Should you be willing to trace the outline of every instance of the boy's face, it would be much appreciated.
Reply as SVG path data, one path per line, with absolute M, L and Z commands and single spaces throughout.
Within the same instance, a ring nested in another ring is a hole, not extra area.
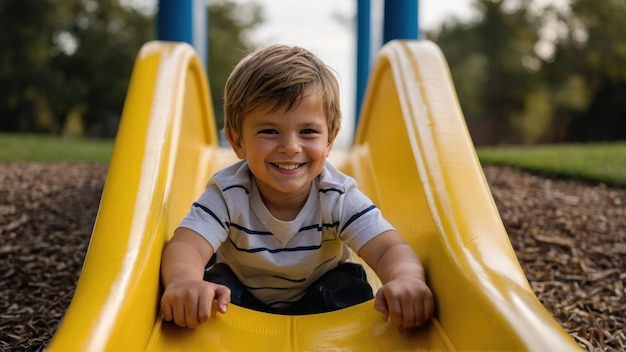
M 296 197 L 300 196 L 307 197 L 312 180 L 317 177 L 323 168 L 332 146 L 335 136 L 329 136 L 327 120 L 321 107 L 319 94 L 311 94 L 307 90 L 298 107 L 287 112 L 282 109 L 257 109 L 246 115 L 243 121 L 240 135 L 227 130 L 227 137 L 237 156 L 241 159 L 247 159 L 251 171 L 254 175 L 260 192 L 264 199 L 274 199 L 281 196 Z

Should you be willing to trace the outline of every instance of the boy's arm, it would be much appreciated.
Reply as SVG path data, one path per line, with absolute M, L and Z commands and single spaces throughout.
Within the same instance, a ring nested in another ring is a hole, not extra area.
M 206 264 L 214 253 L 212 246 L 198 234 L 188 228 L 178 228 L 166 246 L 162 256 L 161 269 L 161 275 L 165 290 L 161 300 L 161 308 L 163 315 L 163 319 L 167 321 L 174 320 L 177 325 L 194 328 L 210 317 L 212 301 L 216 298 L 219 312 L 225 313 L 227 305 L 230 301 L 230 290 L 225 286 L 203 281 L 204 273 Z
M 418 256 L 413 250 L 401 237 L 397 232 L 392 230 L 384 232 L 368 242 L 360 249 L 359 254 L 364 260 L 376 273 L 383 283 L 383 287 L 376 293 L 375 305 L 376 309 L 382 312 L 385 321 L 389 321 L 404 331 L 421 325 L 429 319 L 434 310 L 434 299 L 431 291 L 426 282 L 424 269 Z

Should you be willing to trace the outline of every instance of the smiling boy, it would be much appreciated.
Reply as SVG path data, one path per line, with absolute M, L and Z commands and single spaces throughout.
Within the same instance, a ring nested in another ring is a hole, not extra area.
M 193 328 L 210 318 L 211 304 L 216 300 L 218 311 L 224 314 L 229 303 L 276 314 L 308 314 L 339 309 L 371 299 L 373 295 L 361 266 L 350 262 L 351 250 L 358 254 L 376 273 L 384 284 L 375 296 L 375 306 L 383 315 L 383 319 L 405 330 L 421 325 L 428 320 L 434 309 L 433 295 L 426 283 L 424 269 L 418 256 L 386 220 L 378 208 L 357 188 L 354 180 L 338 171 L 326 161 L 340 127 L 339 88 L 334 75 L 320 59 L 304 48 L 273 45 L 255 51 L 242 60 L 229 76 L 225 91 L 225 133 L 232 148 L 241 161 L 216 173 L 175 232 L 163 252 L 161 273 L 165 289 L 161 302 L 163 319 Z M 205 272 L 205 267 L 215 253 L 217 262 Z

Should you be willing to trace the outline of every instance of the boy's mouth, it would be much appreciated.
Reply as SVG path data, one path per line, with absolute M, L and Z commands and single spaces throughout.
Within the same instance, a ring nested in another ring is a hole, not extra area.
M 273 163 L 269 163 L 272 165 L 280 169 L 290 171 L 290 170 L 294 170 L 301 167 L 304 164 L 295 164 L 291 163 L 287 164 Z

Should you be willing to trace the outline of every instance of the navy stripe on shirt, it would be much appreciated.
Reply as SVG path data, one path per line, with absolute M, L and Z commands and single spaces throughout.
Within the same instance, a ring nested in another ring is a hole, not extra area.
M 331 224 L 315 224 L 301 227 L 298 231 L 298 233 L 310 230 L 315 228 L 319 232 L 323 231 L 323 228 L 337 228 L 340 223 L 336 222 Z M 253 230 L 240 225 L 235 223 L 227 223 L 227 225 L 231 226 L 241 231 L 251 235 L 272 235 L 272 233 L 267 231 L 263 231 Z
M 324 227 L 325 228 L 334 228 L 338 227 L 339 223 L 340 222 L 337 222 L 333 223 L 329 223 L 318 225 L 320 224 L 316 224 L 305 226 L 299 229 L 298 232 L 301 232 L 306 231 L 312 229 L 317 229 L 318 231 L 322 231 Z
M 317 250 L 321 248 L 322 244 L 316 245 L 281 248 L 272 249 L 263 247 L 253 248 L 248 249 L 239 247 L 237 245 L 230 237 L 229 239 L 230 243 L 239 251 L 250 253 L 256 253 L 266 251 L 270 253 L 291 252 L 302 251 L 306 251 Z
M 274 275 L 271 277 L 275 278 L 292 282 L 296 283 L 300 283 L 305 282 L 307 278 L 295 279 L 288 278 L 282 276 Z M 246 288 L 253 290 L 269 289 L 272 290 L 285 290 L 290 288 L 271 287 L 267 286 L 259 287 L 254 287 L 246 286 Z M 337 257 L 335 256 L 325 261 L 319 265 L 314 269 L 314 271 L 335 259 Z
M 272 235 L 272 233 L 270 232 L 264 231 L 260 231 L 249 229 L 237 224 L 233 223 L 227 223 L 231 226 L 241 231 L 251 235 L 264 235 L 262 236 Z
M 291 287 L 282 287 L 262 286 L 258 287 L 243 285 L 249 290 L 289 290 L 293 288 Z M 273 278 L 288 281 L 294 283 L 300 283 L 304 282 L 308 279 L 307 278 L 293 279 L 275 275 L 271 277 Z
M 372 210 L 376 209 L 376 207 L 375 205 L 371 205 L 371 206 L 353 215 L 344 225 L 341 229 L 340 232 L 343 232 L 346 228 L 348 226 L 362 216 Z
M 224 192 L 231 189 L 240 188 L 244 190 L 246 194 L 250 194 L 248 190 L 248 189 L 241 185 L 231 185 L 233 186 L 224 187 L 226 188 L 222 189 L 222 192 Z
M 306 276 L 305 278 L 297 279 L 291 279 L 286 277 L 275 275 L 272 277 L 275 278 L 292 282 L 297 283 L 301 283 L 306 281 Z
M 330 262 L 336 258 L 336 256 L 331 257 L 333 258 L 328 259 L 317 266 L 314 270 L 315 271 L 321 267 L 325 265 L 329 262 Z
M 322 193 L 325 193 L 333 191 L 339 193 L 340 195 L 345 193 L 341 190 L 337 188 L 328 188 L 326 189 L 319 189 L 318 191 Z
M 336 240 L 335 238 L 323 239 L 319 245 L 301 246 L 296 247 L 276 248 L 256 247 L 258 248 L 244 248 L 240 247 L 229 237 L 228 239 L 235 249 L 242 252 L 252 253 L 267 252 L 272 253 L 289 252 L 308 251 L 315 250 L 319 250 L 325 242 L 328 242 Z
M 208 214 L 216 220 L 222 227 L 222 228 L 226 229 L 226 227 L 218 217 L 208 208 L 196 202 L 195 201 L 192 205 L 193 207 L 197 207 L 199 208 Z

